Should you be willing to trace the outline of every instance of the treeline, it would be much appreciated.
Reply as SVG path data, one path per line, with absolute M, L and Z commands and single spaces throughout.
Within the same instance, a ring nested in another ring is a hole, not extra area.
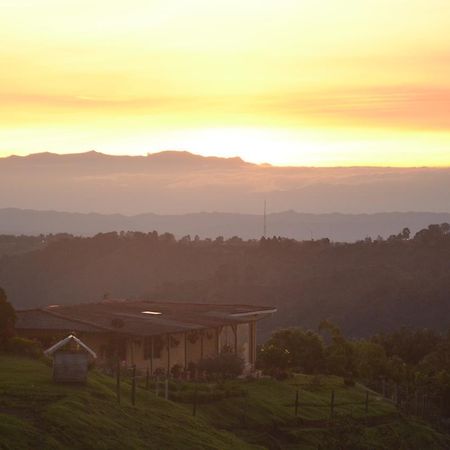
M 434 417 L 450 417 L 450 328 L 445 334 L 427 329 L 413 329 L 404 327 L 389 333 L 380 333 L 365 339 L 347 339 L 338 327 L 329 321 L 322 321 L 317 332 L 294 328 L 276 330 L 267 342 L 259 348 L 257 363 L 263 371 L 278 378 L 288 377 L 291 372 L 297 372 L 311 374 L 329 374 L 341 376 L 348 385 L 353 385 L 356 381 L 360 381 L 387 396 L 409 412 L 417 414 L 426 407 L 428 413 L 432 410 Z
M 0 260 L 0 285 L 4 287 L 16 308 L 101 300 L 106 295 L 119 298 L 142 298 L 162 300 L 219 303 L 245 303 L 277 306 L 278 310 L 272 319 L 261 322 L 262 337 L 268 337 L 273 328 L 299 325 L 314 329 L 323 318 L 328 318 L 338 325 L 347 335 L 355 337 L 368 336 L 376 332 L 394 330 L 403 325 L 443 330 L 448 328 L 450 313 L 450 225 L 430 225 L 411 237 L 408 228 L 386 239 L 368 239 L 354 243 L 334 243 L 327 240 L 297 241 L 280 237 L 245 241 L 237 237 L 226 240 L 220 237 L 213 240 L 187 236 L 177 241 L 171 233 L 106 233 L 87 238 L 64 236 L 48 240 L 43 247 L 24 253 L 3 256 Z
M 4 256 L 20 254 L 44 248 L 48 243 L 63 239 L 71 238 L 71 235 L 64 233 L 57 233 L 59 234 L 38 235 L 34 236 L 22 235 L 0 235 L 0 257 Z

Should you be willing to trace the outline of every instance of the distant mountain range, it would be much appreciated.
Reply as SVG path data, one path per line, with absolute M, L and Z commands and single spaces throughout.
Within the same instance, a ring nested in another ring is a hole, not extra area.
M 230 237 L 237 236 L 245 239 L 260 238 L 263 232 L 263 215 L 221 213 L 199 213 L 176 215 L 143 214 L 130 216 L 115 214 L 110 215 L 28 210 L 8 208 L 0 210 L 0 234 L 31 235 L 66 232 L 78 235 L 93 235 L 100 232 L 119 231 L 138 231 L 147 232 L 155 230 L 159 232 L 170 232 L 179 237 L 186 235 L 214 238 L 218 236 Z M 392 234 L 396 234 L 408 226 L 413 233 L 433 223 L 450 222 L 450 213 L 434 213 L 426 212 L 359 214 L 309 214 L 287 211 L 287 212 L 267 214 L 267 234 L 294 238 L 300 240 L 318 239 L 326 237 L 334 241 L 355 241 L 369 236 L 375 238 L 379 235 L 385 238 Z
M 204 157 L 185 152 L 168 151 L 144 156 L 114 156 L 93 152 L 63 155 L 43 153 L 23 157 L 15 156 L 0 158 L 0 208 L 12 208 L 110 214 L 116 213 L 134 215 L 151 211 L 161 215 L 220 211 L 230 213 L 261 214 L 265 199 L 271 213 L 293 210 L 317 214 L 338 212 L 346 214 L 379 213 L 386 211 L 429 211 L 433 212 L 450 211 L 450 168 L 409 168 L 353 167 L 332 168 L 284 167 L 250 164 L 239 158 Z M 235 225 L 235 220 L 247 224 L 242 233 L 253 236 L 260 230 L 259 218 L 251 216 L 242 217 L 213 215 L 207 216 L 212 228 L 198 230 L 199 234 L 207 231 L 217 235 L 219 231 L 215 224 L 228 219 L 233 230 L 242 230 L 243 225 Z M 282 223 L 293 222 L 297 227 L 297 216 L 289 214 L 271 216 L 273 232 L 279 219 Z M 149 215 L 139 218 L 140 223 L 164 223 L 168 220 Z M 74 216 L 70 229 L 79 232 L 85 230 L 79 223 L 85 221 Z M 338 224 L 347 220 L 339 215 L 324 219 L 326 223 Z M 90 216 L 89 223 L 93 224 L 93 218 L 109 227 L 113 219 Z M 126 226 L 136 220 L 115 216 L 116 223 L 122 223 Z M 196 223 L 200 216 L 183 217 L 183 223 Z M 178 228 L 191 233 L 198 225 L 188 228 L 184 225 Z M 318 234 L 334 233 L 325 226 Z M 98 229 L 98 225 L 90 225 L 88 232 Z M 354 220 L 365 222 L 369 219 L 362 217 Z M 280 225 L 280 233 L 285 229 Z

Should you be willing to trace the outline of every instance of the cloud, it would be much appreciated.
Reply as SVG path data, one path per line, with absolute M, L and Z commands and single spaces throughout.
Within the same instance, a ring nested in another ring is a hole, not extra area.
M 385 128 L 432 129 L 450 131 L 450 87 L 422 86 L 375 86 L 366 88 L 344 89 L 306 93 L 287 94 L 276 96 L 268 96 L 257 100 L 254 105 L 254 109 L 267 114 L 282 115 L 291 119 L 330 124 L 353 126 L 377 126 Z
M 160 115 L 184 120 L 187 124 L 191 119 L 205 124 L 226 120 L 228 124 L 243 121 L 279 126 L 294 127 L 326 126 L 335 127 L 375 127 L 408 130 L 450 131 L 450 87 L 416 85 L 414 86 L 374 86 L 362 88 L 345 88 L 265 95 L 206 96 L 157 96 L 137 98 L 90 96 L 76 96 L 25 94 L 0 94 L 0 114 L 7 122 L 8 116 L 14 121 L 14 111 L 20 111 L 19 120 L 38 113 L 49 114 L 62 112 L 66 116 L 93 114 L 99 119 L 115 116 L 136 117 L 150 115 Z

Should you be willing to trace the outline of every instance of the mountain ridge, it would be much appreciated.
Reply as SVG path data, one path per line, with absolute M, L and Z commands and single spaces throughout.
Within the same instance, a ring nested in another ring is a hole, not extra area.
M 65 212 L 64 211 L 9 208 L 0 208 L 0 234 L 29 235 L 64 233 L 88 236 L 102 232 L 121 231 L 134 231 L 149 232 L 155 230 L 160 233 L 170 232 L 179 238 L 186 235 L 214 238 L 221 236 L 228 238 L 236 236 L 246 239 L 259 239 L 263 232 L 263 215 L 220 212 L 204 212 L 164 215 L 151 212 L 131 215 L 117 213 L 113 214 Z M 346 241 L 350 242 L 370 237 L 374 239 L 379 235 L 385 238 L 397 233 L 407 226 L 414 233 L 432 223 L 450 222 L 450 213 L 414 212 L 387 212 L 371 214 L 346 214 L 340 213 L 316 214 L 288 211 L 267 214 L 268 234 L 304 240 L 327 238 L 333 241 Z
M 249 163 L 238 157 L 228 158 L 199 156 L 188 152 L 168 151 L 141 156 L 111 155 L 93 151 L 85 153 L 63 155 L 48 153 L 19 157 L 0 158 L 0 208 L 13 207 L 23 209 L 51 210 L 86 213 L 92 211 L 104 214 L 120 213 L 134 215 L 151 211 L 160 214 L 179 214 L 220 211 L 231 213 L 257 214 L 262 212 L 265 200 L 271 213 L 292 210 L 320 214 L 336 211 L 348 214 L 373 213 L 388 211 L 428 211 L 433 212 L 450 211 L 447 193 L 450 189 L 450 168 L 340 167 L 280 167 Z

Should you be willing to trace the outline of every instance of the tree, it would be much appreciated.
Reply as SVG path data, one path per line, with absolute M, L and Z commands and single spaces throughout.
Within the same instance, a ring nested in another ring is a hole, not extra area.
M 319 331 L 328 331 L 331 336 L 331 344 L 326 349 L 325 353 L 327 369 L 329 373 L 349 377 L 355 376 L 355 356 L 354 348 L 351 343 L 346 340 L 338 326 L 327 320 L 323 320 L 319 326 Z
M 261 366 L 267 369 L 285 369 L 289 368 L 298 370 L 305 373 L 317 373 L 323 368 L 324 348 L 322 340 L 319 335 L 311 331 L 306 331 L 300 328 L 289 328 L 276 331 L 262 348 L 259 354 Z
M 5 343 L 6 340 L 14 335 L 14 328 L 16 317 L 14 309 L 7 299 L 5 291 L 0 287 L 0 345 Z
M 355 353 L 356 369 L 357 375 L 365 380 L 374 380 L 387 376 L 388 360 L 384 348 L 379 344 L 366 340 L 361 340 L 359 341 L 353 342 L 354 351 Z

